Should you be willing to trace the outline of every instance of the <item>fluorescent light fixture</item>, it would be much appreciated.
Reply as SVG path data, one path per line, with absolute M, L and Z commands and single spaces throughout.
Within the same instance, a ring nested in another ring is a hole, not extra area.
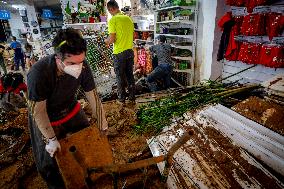
M 13 8 L 21 10 L 25 9 L 27 8 L 23 5 L 12 5 Z

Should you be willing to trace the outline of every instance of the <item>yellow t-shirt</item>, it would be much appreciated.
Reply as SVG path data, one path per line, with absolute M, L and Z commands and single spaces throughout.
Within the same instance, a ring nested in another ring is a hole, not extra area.
M 121 13 L 118 13 L 112 17 L 108 23 L 108 29 L 109 33 L 115 33 L 116 35 L 116 39 L 114 43 L 113 55 L 114 54 L 118 54 L 124 51 L 129 49 L 133 49 L 133 41 L 134 25 L 132 19 L 128 16 L 125 15 Z

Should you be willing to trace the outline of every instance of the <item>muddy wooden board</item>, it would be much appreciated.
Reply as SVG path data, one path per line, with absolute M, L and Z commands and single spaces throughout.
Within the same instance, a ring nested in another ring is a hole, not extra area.
M 284 110 L 284 106 L 279 105 L 270 101 L 269 101 L 256 97 L 253 96 L 239 103 L 232 107 L 233 110 L 246 117 L 270 129 L 284 136 L 284 113 L 283 115 Z
M 267 81 L 262 83 L 262 86 L 277 92 L 280 94 L 278 95 L 284 96 L 284 75 L 282 74 L 280 74 L 272 78 Z
M 79 152 L 85 163 L 88 168 L 101 166 L 111 164 L 113 161 L 112 152 L 106 136 L 100 134 L 99 130 L 94 127 L 89 127 L 78 132 L 64 139 L 60 140 L 61 147 L 61 151 L 56 157 L 57 162 L 59 166 L 60 171 L 63 177 L 67 189 L 77 189 L 84 188 L 85 182 L 84 171 L 82 167 L 77 162 L 74 158 L 70 151 L 70 147 L 75 146 L 78 153 Z M 91 174 L 91 180 L 95 180 L 103 174 Z
M 192 114 L 188 111 L 184 116 L 173 121 L 172 126 L 165 128 L 161 134 L 149 140 L 148 141 L 153 156 L 158 156 L 166 153 L 173 144 L 189 129 L 194 129 L 195 133 L 187 143 L 174 154 L 174 162 L 167 181 L 168 188 L 172 189 L 195 188 L 207 189 L 208 188 L 275 188 L 283 188 L 284 186 L 280 179 L 276 178 L 273 173 L 267 169 L 253 157 L 239 146 L 213 125 L 218 123 L 207 119 L 202 122 L 197 119 L 199 112 Z M 161 173 L 163 172 L 165 164 L 159 162 L 158 167 Z

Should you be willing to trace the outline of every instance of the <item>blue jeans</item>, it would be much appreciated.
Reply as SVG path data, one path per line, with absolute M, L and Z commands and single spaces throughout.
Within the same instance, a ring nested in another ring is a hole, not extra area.
M 15 69 L 15 71 L 18 71 L 19 70 L 19 66 L 21 65 L 23 70 L 25 70 L 25 64 L 24 57 L 14 57 Z
M 116 54 L 114 56 L 114 69 L 116 76 L 118 92 L 118 100 L 122 102 L 124 102 L 126 98 L 126 89 L 125 91 L 126 86 L 128 87 L 129 95 L 129 100 L 134 101 L 135 99 L 135 82 L 133 72 L 134 58 L 134 54 L 133 50 L 129 49 L 130 50 L 123 51 L 122 53 Z
M 162 79 L 164 83 L 164 88 L 167 89 L 170 87 L 171 77 L 172 70 L 173 70 L 171 65 L 169 64 L 160 64 L 148 75 L 147 80 L 149 87 L 152 92 L 157 91 L 158 91 L 157 84 L 156 86 L 156 81 Z

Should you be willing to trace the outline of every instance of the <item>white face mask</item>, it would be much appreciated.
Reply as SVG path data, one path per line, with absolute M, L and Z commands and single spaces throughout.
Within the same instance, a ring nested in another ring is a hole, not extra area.
M 64 66 L 63 70 L 65 73 L 70 75 L 76 78 L 77 80 L 80 75 L 82 70 L 83 64 L 83 63 L 71 65 L 67 65 L 67 66 L 62 62 L 61 62 Z

